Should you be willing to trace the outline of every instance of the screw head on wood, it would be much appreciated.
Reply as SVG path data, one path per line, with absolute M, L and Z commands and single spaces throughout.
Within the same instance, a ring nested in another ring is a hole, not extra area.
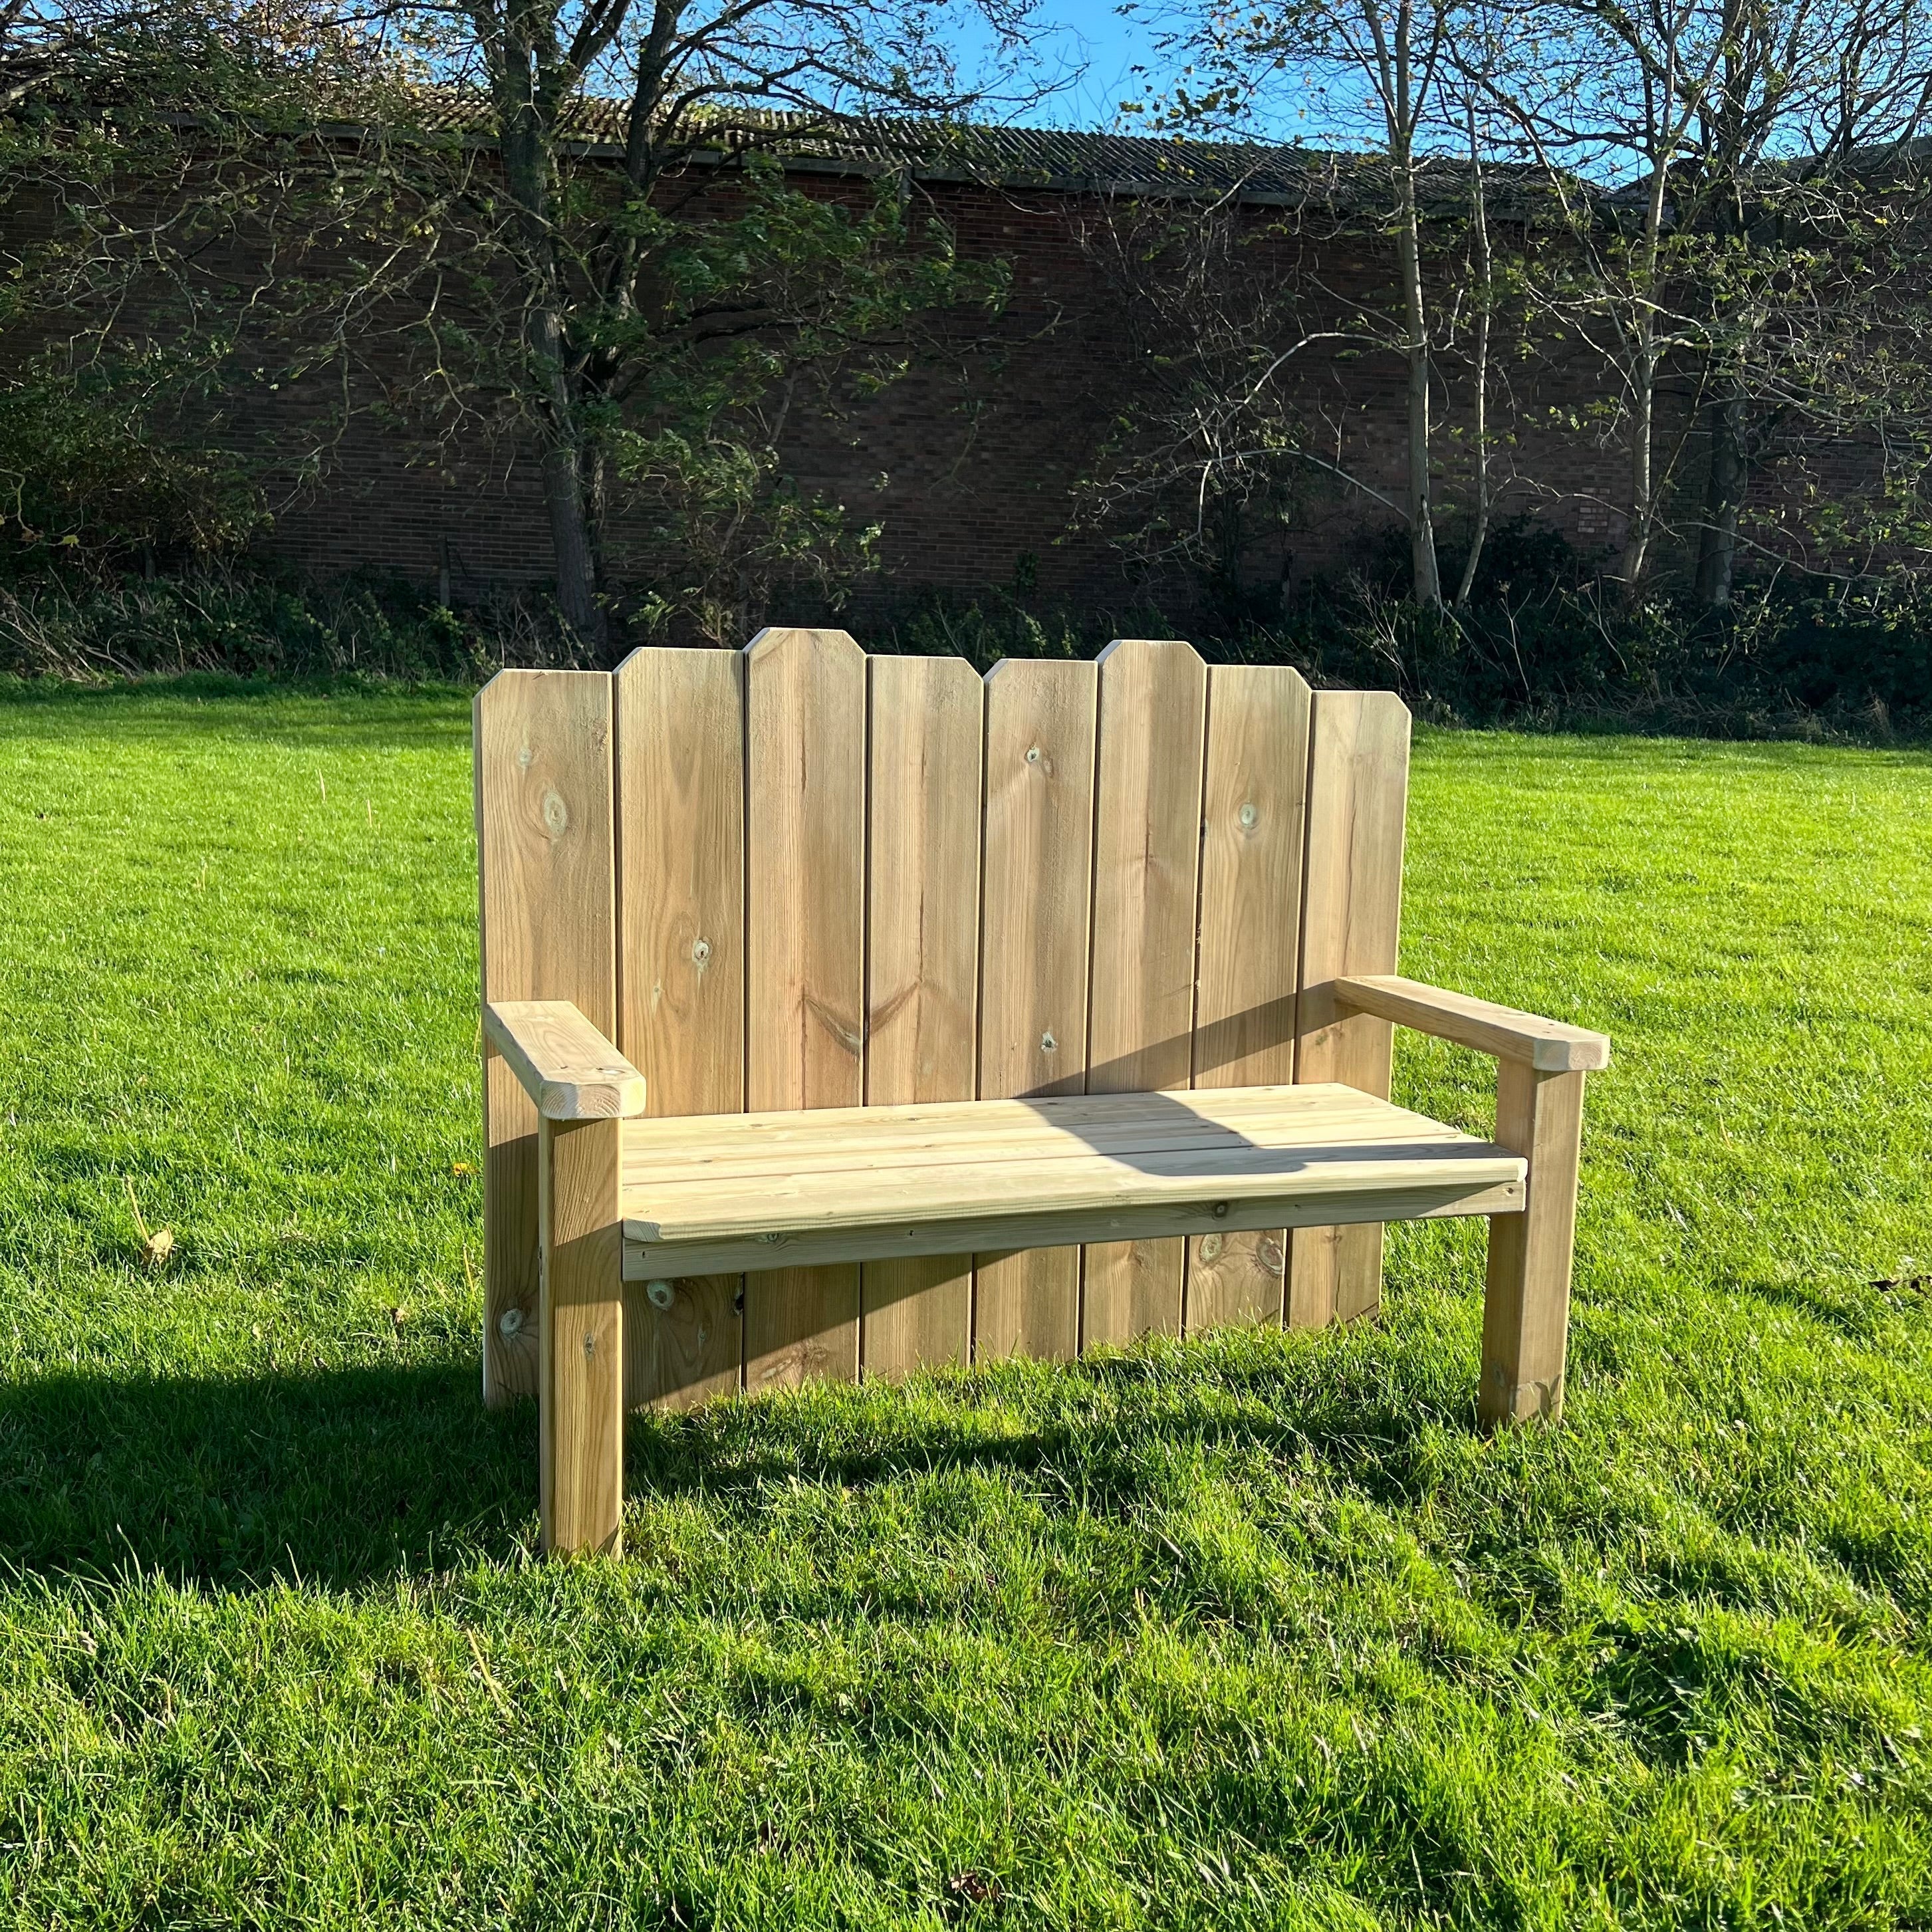
M 1051 1030 L 1043 1032 L 1041 1039 L 1041 1048 L 1043 1052 L 1052 1052 L 1057 1049 L 1057 1039 Z
M 1230 1211 L 1229 1203 L 1224 1201 L 1214 1203 L 1211 1211 L 1215 1218 L 1225 1218 Z
M 1029 747 L 1024 755 L 1026 762 L 1030 764 L 1038 764 L 1041 758 L 1040 747 L 1036 745 Z
M 709 940 L 700 937 L 694 942 L 692 950 L 692 957 L 694 963 L 701 967 L 707 962 L 711 955 L 712 950 Z
M 651 1305 L 661 1311 L 667 1311 L 673 1306 L 675 1299 L 675 1292 L 672 1282 L 667 1280 L 658 1279 L 648 1281 L 646 1288 L 646 1295 Z
M 500 1318 L 498 1325 L 500 1334 L 506 1340 L 513 1339 L 520 1333 L 524 1323 L 524 1312 L 520 1307 L 512 1306 L 505 1310 Z

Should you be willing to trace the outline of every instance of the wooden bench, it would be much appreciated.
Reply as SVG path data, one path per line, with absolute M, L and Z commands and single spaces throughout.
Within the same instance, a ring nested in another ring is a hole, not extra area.
M 614 673 L 503 672 L 475 707 L 486 1121 L 484 1397 L 539 1396 L 542 1526 L 549 1550 L 615 1549 L 621 1523 L 623 1415 L 629 1407 L 1020 1354 L 1069 1359 L 1088 1347 L 1246 1321 L 1312 1326 L 1372 1315 L 1379 1303 L 1382 1223 L 1432 1215 L 1491 1216 L 1479 1407 L 1490 1421 L 1560 1414 L 1584 1076 L 1608 1058 L 1603 1036 L 1396 977 L 1409 718 L 1390 694 L 1311 691 L 1288 668 L 1207 666 L 1185 642 L 1118 642 L 1095 663 L 1007 661 L 981 680 L 961 660 L 867 656 L 843 632 L 766 630 L 743 652 L 640 650 Z M 1498 1058 L 1495 1144 L 1389 1104 L 1392 1024 L 1415 1027 Z

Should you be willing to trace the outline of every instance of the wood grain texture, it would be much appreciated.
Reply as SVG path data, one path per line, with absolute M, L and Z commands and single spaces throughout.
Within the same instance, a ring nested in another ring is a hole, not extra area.
M 1202 818 L 1202 856 L 1192 1075 L 1195 1086 L 1215 1088 L 1293 1081 L 1311 694 L 1306 682 L 1292 668 L 1218 665 L 1210 669 Z M 1189 1252 L 1184 1325 L 1190 1334 L 1232 1323 L 1281 1322 L 1288 1237 L 1286 1228 L 1200 1237 Z
M 1100 656 L 1088 1091 L 1103 1093 L 1186 1088 L 1191 1078 L 1207 670 L 1191 644 L 1179 640 L 1129 640 L 1113 642 Z M 1180 1334 L 1186 1258 L 1184 1243 L 1170 1240 L 1090 1245 L 1084 1253 L 1082 1347 L 1123 1343 L 1147 1333 Z
M 804 1225 L 774 1235 L 718 1234 L 677 1244 L 626 1244 L 626 1274 L 634 1280 L 662 1270 L 663 1252 L 680 1247 L 693 1268 L 750 1268 L 775 1254 L 793 1257 L 799 1264 L 865 1263 L 904 1253 L 940 1253 L 956 1243 L 962 1252 L 1048 1250 L 1064 1244 L 1186 1238 L 1218 1228 L 1239 1230 L 1312 1225 L 1336 1220 L 1373 1222 L 1460 1216 L 1507 1216 L 1520 1213 L 1525 1186 L 1520 1178 L 1481 1179 L 1459 1166 L 1376 1177 L 1364 1174 L 1350 1185 L 1310 1193 L 1278 1176 L 1261 1192 L 1227 1199 L 1225 1214 L 1214 1212 L 1220 1203 L 1192 1192 L 1178 1200 L 1161 1189 L 1132 1188 L 1103 1204 L 1032 1210 L 1025 1196 L 1014 1195 L 1004 1206 L 944 1217 L 919 1218 L 923 1204 L 908 1201 L 902 1219 L 830 1226 Z
M 854 1106 L 863 1101 L 866 685 L 866 657 L 843 632 L 766 629 L 746 648 L 747 1106 L 752 1108 Z M 855 1380 L 858 1373 L 859 1270 L 851 1265 L 818 1269 L 783 1269 L 751 1276 L 746 1283 L 746 1379 L 747 1389 L 797 1384 L 812 1378 Z
M 1093 664 L 1006 660 L 986 678 L 985 810 L 981 949 L 979 1093 L 986 1097 L 1082 1094 L 1085 1085 L 1097 671 Z M 974 1352 L 976 1360 L 1018 1354 L 1071 1360 L 1079 1346 L 1079 1250 L 1070 1248 L 976 1255 Z
M 644 1078 L 569 1001 L 542 1000 L 486 1003 L 482 1012 L 486 1038 L 510 1067 L 543 1118 L 556 1120 L 625 1118 L 644 1112 Z
M 752 1261 L 809 1234 L 863 1231 L 869 1253 L 966 1252 L 952 1222 L 1160 1207 L 1197 1220 L 1203 1233 L 1244 1225 L 1241 1204 L 1260 1198 L 1341 1203 L 1370 1190 L 1485 1186 L 1522 1178 L 1522 1157 L 1344 1085 L 1298 1085 L 816 1111 L 628 1124 L 622 1192 L 628 1269 L 687 1261 L 697 1250 L 730 1246 Z M 659 1152 L 674 1130 L 679 1136 L 675 1161 Z M 916 1235 L 935 1240 L 930 1251 L 908 1245 Z
M 972 1099 L 976 1090 L 984 686 L 962 659 L 882 656 L 869 659 L 869 781 L 866 1098 L 869 1106 Z M 861 1274 L 861 1360 L 866 1376 L 899 1378 L 920 1367 L 965 1362 L 970 1354 L 973 1282 L 970 1258 L 955 1255 L 873 1262 Z
M 499 673 L 478 694 L 474 704 L 474 778 L 479 876 L 481 991 L 483 1002 L 565 999 L 608 1037 L 615 1032 L 616 1008 L 610 678 L 604 673 L 512 670 Z M 492 1405 L 538 1392 L 539 1206 L 536 1109 L 512 1070 L 486 1043 L 484 1066 L 485 1142 L 484 1400 Z
M 620 1551 L 622 1504 L 624 1387 L 622 1324 L 622 1241 L 619 1197 L 622 1122 L 614 1119 L 565 1123 L 540 1120 L 538 1158 L 542 1274 L 539 1411 L 541 1517 L 545 1550 L 552 1555 Z
M 1393 693 L 1322 691 L 1314 695 L 1312 717 L 1296 1071 L 1298 1080 L 1341 1082 L 1382 1097 L 1389 1094 L 1393 1032 L 1388 1020 L 1337 1006 L 1334 984 L 1340 976 L 1392 974 L 1396 968 L 1409 742 L 1409 713 Z M 1372 1315 L 1379 1306 L 1382 1240 L 1379 1226 L 1297 1232 L 1290 1245 L 1287 1318 L 1292 1326 L 1314 1326 Z
M 741 1112 L 745 1102 L 744 659 L 742 652 L 645 648 L 629 656 L 614 676 L 618 883 L 619 1045 L 645 1075 L 647 1112 L 657 1118 Z M 666 1277 L 626 1288 L 626 1404 L 686 1408 L 740 1386 L 742 1344 L 739 1306 L 742 1276 Z
M 1336 1002 L 1343 1010 L 1366 1012 L 1499 1058 L 1520 1060 L 1541 1072 L 1599 1071 L 1609 1065 L 1610 1041 L 1600 1034 L 1394 975 L 1369 977 L 1344 976 L 1336 982 Z
M 1524 1211 L 1491 1220 L 1484 1310 L 1479 1412 L 1491 1424 L 1539 1418 L 1558 1421 L 1563 1408 L 1570 1279 L 1579 1185 L 1582 1120 L 1586 1075 L 1582 1070 L 1548 1072 L 1507 1059 L 1498 1067 L 1497 1141 L 1526 1158 L 1528 1171 Z

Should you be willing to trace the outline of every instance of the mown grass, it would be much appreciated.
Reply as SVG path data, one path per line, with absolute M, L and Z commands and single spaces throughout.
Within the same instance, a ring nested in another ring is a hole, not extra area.
M 473 921 L 466 704 L 455 694 L 277 695 L 193 684 L 0 704 L 0 1896 L 9 1922 L 40 1926 L 1920 1926 L 1932 1924 L 1932 1291 L 1931 757 L 1805 748 L 1424 734 L 1417 750 L 1405 968 L 1610 1030 L 1617 1048 L 1591 1100 L 1569 1423 L 1486 1440 L 1473 1426 L 1480 1237 L 1460 1226 L 1397 1234 L 1384 1324 L 1341 1336 L 1230 1335 L 1052 1370 L 1018 1365 L 890 1390 L 829 1390 L 631 1426 L 627 1559 L 620 1566 L 535 1563 L 535 1417 L 478 1403 Z M 1485 1063 L 1410 1042 L 1398 1066 L 1402 1098 L 1472 1126 L 1490 1106 Z M 159 1274 L 142 1264 L 127 1185 L 179 1246 Z

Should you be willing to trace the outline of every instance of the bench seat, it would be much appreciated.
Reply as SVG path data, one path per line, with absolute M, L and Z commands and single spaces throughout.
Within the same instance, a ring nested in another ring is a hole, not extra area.
M 1308 1084 L 1019 1100 L 1006 1100 L 625 1121 L 621 1185 L 625 1278 L 644 1280 L 768 1268 L 1228 1232 L 1506 1213 L 1523 1208 L 1526 1162 L 1522 1156 L 1344 1084 Z

